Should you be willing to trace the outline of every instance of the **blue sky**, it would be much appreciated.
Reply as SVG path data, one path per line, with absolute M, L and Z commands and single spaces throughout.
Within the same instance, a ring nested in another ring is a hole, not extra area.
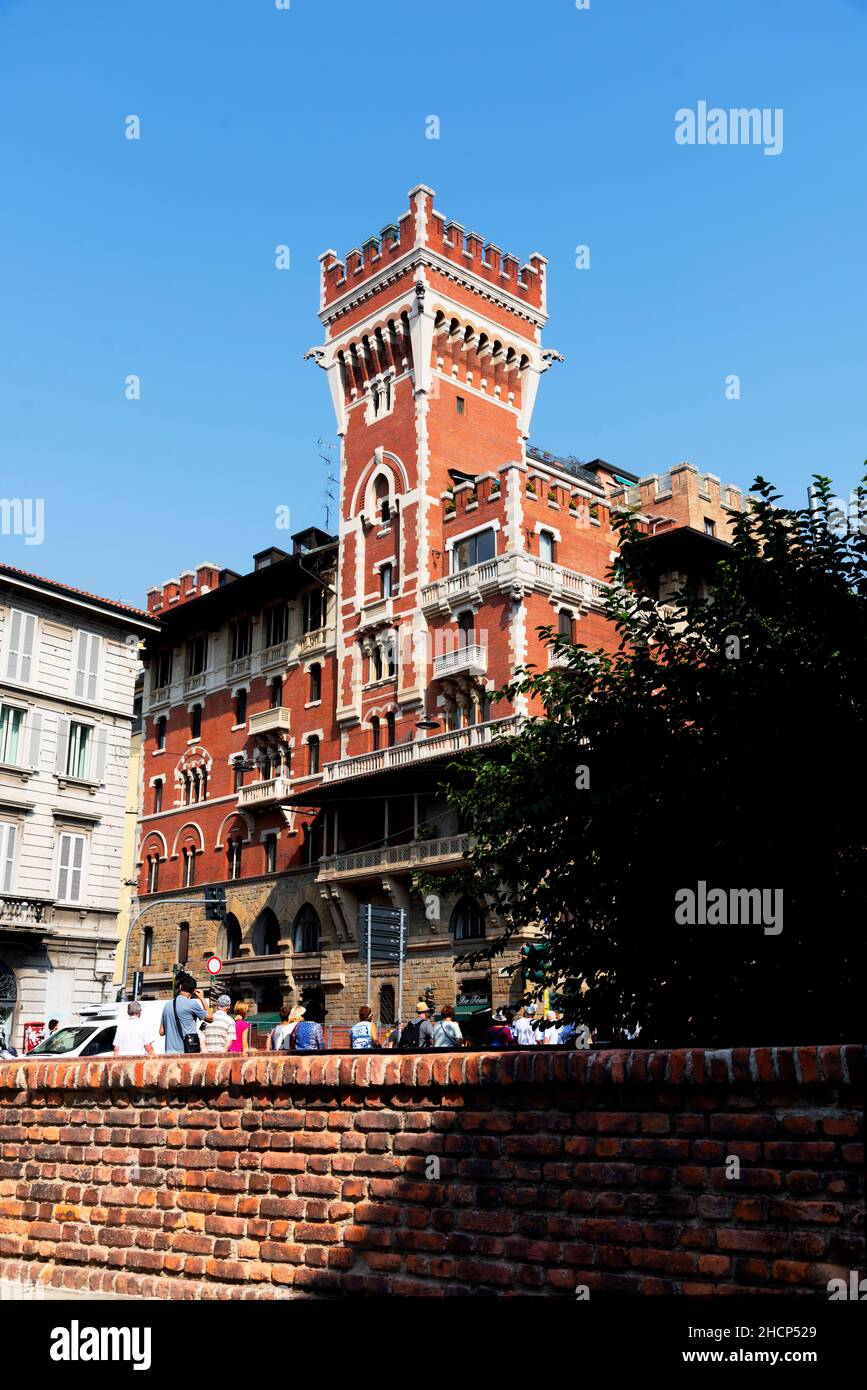
M 642 475 L 684 459 L 740 485 L 762 472 L 800 505 L 813 470 L 829 473 L 844 496 L 860 475 L 867 448 L 865 425 L 865 280 L 867 0 L 728 0 L 724 7 L 687 0 L 596 0 L 580 12 L 572 0 L 510 0 L 435 6 L 424 0 L 369 7 L 350 0 L 296 0 L 283 12 L 270 0 L 0 1 L 0 497 L 45 498 L 45 538 L 40 547 L 0 535 L 3 560 L 137 603 L 149 586 L 205 559 L 246 570 L 254 551 L 287 538 L 275 528 L 275 508 L 290 505 L 294 530 L 323 520 L 324 469 L 316 439 L 335 437 L 324 377 L 301 354 L 319 340 L 317 254 L 332 245 L 340 254 L 400 215 L 413 184 L 430 183 L 444 213 L 523 258 L 536 249 L 550 258 L 548 343 L 567 356 L 541 383 L 533 442 L 587 459 L 600 456 Z M 711 106 L 784 109 L 784 152 L 769 158 L 760 147 L 676 145 L 674 112 L 703 100 Z M 274 269 L 275 245 L 290 245 L 292 270 Z M 125 399 L 124 379 L 140 375 L 142 400 Z M 124 138 L 127 115 L 141 117 L 141 140 Z M 575 269 L 576 245 L 590 246 L 590 270 Z M 726 400 L 725 378 L 740 376 L 741 399 Z M 426 117 L 440 117 L 440 141 L 425 139 Z

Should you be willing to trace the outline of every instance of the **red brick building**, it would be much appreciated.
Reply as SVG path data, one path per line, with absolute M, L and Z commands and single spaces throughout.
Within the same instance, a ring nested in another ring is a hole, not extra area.
M 147 988 L 167 989 L 173 961 L 199 962 L 216 949 L 233 988 L 267 1010 L 306 991 L 327 1002 L 329 1019 L 351 1019 L 364 998 L 367 977 L 358 957 L 358 911 L 366 903 L 408 908 L 410 929 L 405 1001 L 422 989 L 467 1011 L 503 1001 L 521 982 L 454 965 L 456 958 L 496 932 L 482 904 L 466 900 L 424 904 L 411 888 L 415 869 L 456 867 L 467 844 L 440 792 L 444 764 L 457 753 L 511 730 L 532 711 L 521 697 L 512 708 L 490 700 L 518 666 L 552 660 L 537 629 L 550 625 L 592 648 L 616 640 L 601 608 L 604 580 L 618 549 L 612 511 L 627 506 L 639 510 L 658 548 L 661 597 L 686 578 L 705 579 L 743 501 L 739 492 L 686 464 L 641 480 L 598 459 L 586 464 L 541 452 L 528 444 L 540 379 L 560 357 L 541 343 L 547 315 L 546 260 L 536 253 L 524 262 L 441 216 L 427 187 L 419 186 L 402 218 L 340 259 L 330 250 L 320 258 L 322 343 L 307 353 L 326 374 L 341 445 L 338 536 L 312 529 L 293 537 L 293 551 L 262 551 L 247 576 L 206 564 L 150 592 L 148 610 L 164 620 L 160 639 L 150 644 L 141 831 L 141 895 L 161 905 L 144 917 L 129 969 L 144 968 Z M 206 922 L 202 909 L 171 905 L 215 881 L 228 885 L 228 916 L 222 925 Z M 375 966 L 375 1008 L 385 1019 L 394 1013 L 396 970 Z

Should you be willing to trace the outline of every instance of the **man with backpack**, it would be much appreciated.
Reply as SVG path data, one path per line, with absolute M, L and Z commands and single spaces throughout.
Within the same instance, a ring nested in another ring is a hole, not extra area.
M 432 1047 L 434 1042 L 434 1030 L 429 1018 L 429 1005 L 423 1000 L 418 1000 L 416 1007 L 416 1018 L 407 1022 L 400 1036 L 398 1051 L 414 1051 Z

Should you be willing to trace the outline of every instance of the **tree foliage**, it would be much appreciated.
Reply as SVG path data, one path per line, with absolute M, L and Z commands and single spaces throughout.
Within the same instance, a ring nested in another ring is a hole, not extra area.
M 816 510 L 783 510 L 770 484 L 758 478 L 752 511 L 737 515 L 733 545 L 716 568 L 711 597 L 684 590 L 673 607 L 647 596 L 651 546 L 628 517 L 621 519 L 621 557 L 608 589 L 607 608 L 620 638 L 617 651 L 591 650 L 545 632 L 568 666 L 520 671 L 506 693 L 538 697 L 544 710 L 515 735 L 454 764 L 447 794 L 475 842 L 466 865 L 465 884 L 499 902 L 504 928 L 495 952 L 520 928 L 540 923 L 548 939 L 552 974 L 564 986 L 569 1009 L 607 1039 L 641 1024 L 643 1041 L 683 1045 L 853 1041 L 860 1037 L 860 947 L 865 925 L 864 765 L 867 670 L 867 536 L 833 517 L 830 480 L 816 478 Z M 711 888 L 783 890 L 782 932 L 770 934 L 760 925 L 679 925 L 675 920 L 677 892 Z

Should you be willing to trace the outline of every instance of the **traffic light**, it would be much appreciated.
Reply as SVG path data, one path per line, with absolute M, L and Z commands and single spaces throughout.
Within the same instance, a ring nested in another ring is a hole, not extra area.
M 204 892 L 205 912 L 206 920 L 213 921 L 222 921 L 226 914 L 226 900 L 225 889 L 217 887 L 205 887 Z
M 546 983 L 548 976 L 548 958 L 549 942 L 527 944 L 521 948 L 521 964 L 523 977 L 525 982 L 529 981 L 540 984 Z

